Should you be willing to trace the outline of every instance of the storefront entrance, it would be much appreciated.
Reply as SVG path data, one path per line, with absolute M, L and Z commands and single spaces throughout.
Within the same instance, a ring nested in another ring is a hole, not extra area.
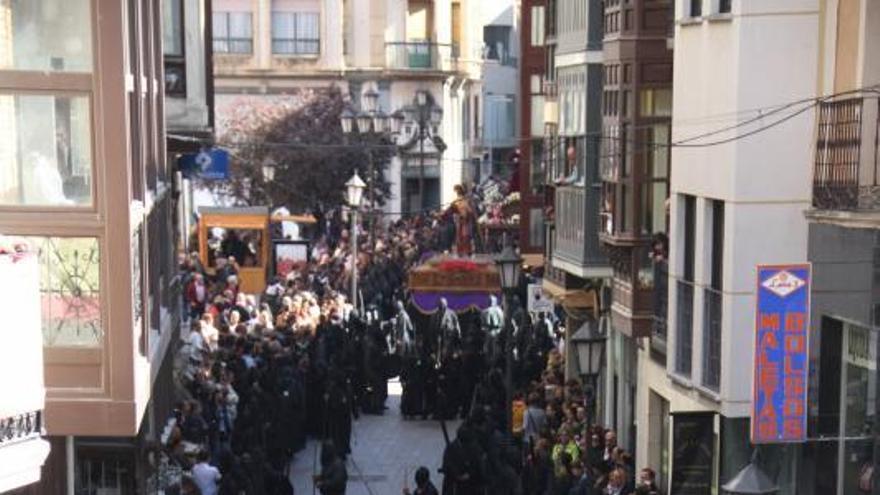
M 818 399 L 819 408 L 817 422 L 818 441 L 828 444 L 816 449 L 816 454 L 822 454 L 822 466 L 815 482 L 817 493 L 856 494 L 876 494 L 880 488 L 875 486 L 878 444 L 878 395 L 878 332 L 858 325 L 827 317 L 822 318 Z

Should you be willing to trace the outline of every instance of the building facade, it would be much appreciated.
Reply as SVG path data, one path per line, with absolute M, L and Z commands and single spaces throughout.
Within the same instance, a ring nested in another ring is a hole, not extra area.
M 188 252 L 195 247 L 188 245 L 193 229 L 193 215 L 195 211 L 194 184 L 177 171 L 178 160 L 185 154 L 197 153 L 213 145 L 215 121 L 214 107 L 213 46 L 212 0 L 167 0 L 163 5 L 162 33 L 163 41 L 165 95 L 164 99 L 167 159 L 174 173 L 172 177 L 172 189 L 177 198 L 175 211 L 170 212 L 172 216 L 172 230 L 178 234 L 178 249 Z
M 688 484 L 714 493 L 748 464 L 754 448 L 750 442 L 756 302 L 756 265 L 806 262 L 808 226 L 803 213 L 810 205 L 811 134 L 815 113 L 810 103 L 817 93 L 821 27 L 828 19 L 827 3 L 808 0 L 788 2 L 734 2 L 718 0 L 676 1 L 672 106 L 667 322 L 665 335 L 652 334 L 651 343 L 638 349 L 638 384 L 635 421 L 640 431 L 636 443 L 637 465 L 657 469 L 671 494 Z M 807 445 L 762 445 L 756 461 L 785 494 L 830 492 L 806 490 L 803 478 L 817 474 L 797 459 L 809 457 Z M 765 119 L 765 113 L 775 109 L 784 124 Z M 784 105 L 801 100 L 808 103 L 789 112 Z M 694 445 L 699 445 L 701 453 L 688 459 Z
M 819 95 L 826 97 L 818 104 L 814 127 L 805 129 L 804 139 L 811 150 L 812 201 L 804 213 L 808 222 L 807 260 L 812 264 L 813 276 L 809 341 L 811 376 L 808 395 L 808 440 L 795 455 L 799 464 L 798 493 L 816 494 L 880 493 L 876 467 L 880 461 L 880 384 L 877 373 L 880 368 L 878 327 L 880 320 L 878 237 L 878 123 L 880 119 L 876 89 L 880 79 L 880 63 L 871 48 L 880 42 L 880 5 L 870 1 L 831 1 L 823 5 L 819 36 Z
M 563 307 L 567 339 L 585 325 L 599 326 L 600 322 L 600 293 L 612 271 L 599 242 L 599 136 L 601 131 L 602 71 L 602 10 L 600 1 L 548 0 L 545 11 L 546 25 L 544 33 L 547 57 L 545 78 L 538 94 L 544 102 L 544 138 L 542 143 L 544 178 L 544 192 L 547 204 L 544 280 L 544 289 Z M 581 372 L 577 368 L 573 346 L 567 348 L 567 375 L 576 376 Z M 595 394 L 600 404 L 607 402 L 602 383 L 597 381 Z M 533 140 L 532 157 L 537 146 Z M 538 84 L 537 77 L 529 81 Z
M 476 182 L 491 171 L 491 159 L 504 153 L 491 154 L 492 149 L 512 149 L 516 128 L 516 66 L 518 46 L 518 19 L 513 1 L 481 2 L 473 0 L 214 0 L 213 37 L 218 133 L 223 134 L 223 122 L 231 107 L 246 98 L 289 98 L 308 90 L 320 90 L 336 84 L 356 103 L 366 89 L 378 90 L 380 110 L 389 114 L 412 104 L 418 91 L 426 90 L 445 113 L 438 133 L 447 147 L 442 153 L 426 138 L 424 147 L 414 145 L 392 159 L 385 173 L 391 185 L 391 199 L 384 207 L 391 218 L 407 212 L 449 204 L 454 198 L 454 185 L 465 182 Z M 424 173 L 424 198 L 419 197 L 419 181 Z
M 544 192 L 546 161 L 544 151 L 544 82 L 547 78 L 546 24 L 547 20 L 547 0 L 523 0 L 520 5 L 520 12 L 523 28 L 521 32 L 519 86 L 520 101 L 518 145 L 519 170 L 521 199 L 520 222 L 520 248 L 524 253 L 543 253 L 546 242 L 545 221 L 548 210 Z
M 179 303 L 171 221 L 174 206 L 171 165 L 166 159 L 164 110 L 162 8 L 171 2 L 89 0 L 16 2 L 0 1 L 0 114 L 7 143 L 0 148 L 0 232 L 26 239 L 36 252 L 40 270 L 39 283 L 46 395 L 45 428 L 52 449 L 39 484 L 28 487 L 30 493 L 94 493 L 106 490 L 130 493 L 145 486 L 147 469 L 143 443 L 154 437 L 153 425 L 171 410 L 171 349 L 177 340 Z
M 667 229 L 666 201 L 668 196 L 669 162 L 669 143 L 672 108 L 672 46 L 669 29 L 673 3 L 667 0 L 636 0 L 632 1 L 605 1 L 603 15 L 603 57 L 600 164 L 602 204 L 600 208 L 599 236 L 614 272 L 611 282 L 610 331 L 608 337 L 606 385 L 619 400 L 607 402 L 605 417 L 607 424 L 614 426 L 628 448 L 633 448 L 636 436 L 635 407 L 638 344 L 641 339 L 650 335 L 654 327 L 654 302 L 655 257 L 652 252 L 653 241 L 663 239 Z

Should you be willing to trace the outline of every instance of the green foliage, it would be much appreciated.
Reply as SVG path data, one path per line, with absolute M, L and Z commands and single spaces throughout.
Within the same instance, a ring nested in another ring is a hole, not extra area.
M 218 140 L 219 145 L 231 151 L 230 180 L 206 183 L 214 192 L 230 196 L 240 205 L 266 205 L 271 207 L 286 206 L 293 212 L 324 211 L 344 203 L 344 184 L 356 170 L 366 182 L 370 181 L 369 156 L 361 136 L 346 137 L 341 130 L 340 116 L 347 102 L 338 88 L 332 87 L 325 90 L 311 90 L 290 96 L 245 97 L 233 104 L 220 126 L 223 130 Z M 389 184 L 383 174 L 391 157 L 390 150 L 373 148 L 376 205 L 384 204 L 390 193 Z M 262 172 L 264 163 L 275 163 L 274 181 L 266 182 Z M 373 139 L 372 144 L 386 144 Z

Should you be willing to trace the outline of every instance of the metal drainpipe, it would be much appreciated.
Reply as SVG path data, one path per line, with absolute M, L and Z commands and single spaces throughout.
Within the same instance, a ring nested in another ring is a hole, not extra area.
M 67 436 L 65 439 L 66 481 L 67 489 L 66 491 L 67 495 L 75 495 L 75 461 L 74 436 Z

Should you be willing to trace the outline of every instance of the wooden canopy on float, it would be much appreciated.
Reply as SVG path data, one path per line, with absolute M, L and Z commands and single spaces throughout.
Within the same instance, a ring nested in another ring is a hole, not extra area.
M 199 253 L 202 264 L 212 276 L 215 272 L 215 266 L 209 266 L 208 245 L 209 231 L 213 228 L 255 230 L 260 232 L 260 251 L 256 266 L 250 267 L 241 266 L 239 270 L 239 279 L 241 290 L 246 293 L 260 293 L 265 289 L 271 241 L 269 229 L 269 213 L 267 207 L 203 207 L 198 209 L 199 217 Z

